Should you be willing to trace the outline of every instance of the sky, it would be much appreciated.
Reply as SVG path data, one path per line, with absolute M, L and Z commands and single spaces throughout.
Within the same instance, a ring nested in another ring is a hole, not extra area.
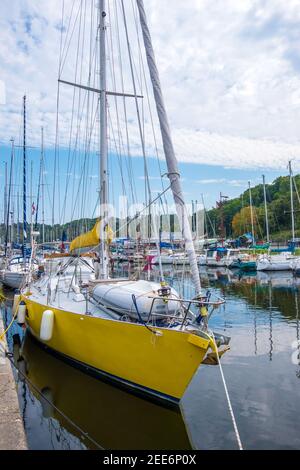
M 300 144 L 299 133 L 300 109 L 300 2 L 295 0 L 187 0 L 171 0 L 147 0 L 146 7 L 177 157 L 179 161 L 186 200 L 200 200 L 203 193 L 206 207 L 213 207 L 221 192 L 233 198 L 245 190 L 250 179 L 253 186 L 261 181 L 261 174 L 265 174 L 268 183 L 278 176 L 287 174 L 287 160 L 292 159 L 295 172 L 300 170 Z M 28 150 L 28 159 L 33 161 L 33 187 L 37 183 L 41 125 L 45 130 L 46 178 L 49 192 L 52 191 L 56 123 L 57 83 L 63 0 L 2 0 L 0 24 L 0 176 L 3 188 L 4 174 L 4 162 L 9 160 L 9 142 L 12 136 L 19 142 L 20 136 L 22 95 L 26 92 L 28 105 L 28 145 L 35 148 Z M 71 96 L 67 91 L 63 103 L 63 119 L 59 168 L 61 173 L 60 188 L 62 195 L 68 177 L 66 144 L 72 104 Z M 153 146 L 149 145 L 146 149 L 153 193 L 161 187 Z M 140 150 L 133 151 L 135 183 L 139 193 L 143 188 L 143 161 Z M 88 173 L 90 191 L 96 195 L 98 167 L 95 154 Z M 132 122 L 130 130 L 133 148 L 137 147 L 138 134 L 136 122 Z M 64 79 L 71 78 L 73 60 L 65 64 Z M 115 176 L 115 187 L 121 182 L 117 176 L 117 159 L 113 157 L 112 172 Z M 74 1 L 76 10 L 77 0 L 64 0 L 65 13 L 71 10 Z M 80 176 L 80 164 L 72 173 L 74 180 Z M 161 168 L 166 169 L 160 148 Z M 20 160 L 17 156 L 15 163 L 20 171 Z M 72 217 L 70 207 L 64 217 Z M 89 215 L 94 206 L 91 196 Z M 126 7 L 130 7 L 131 0 L 125 0 Z M 70 49 L 75 46 L 72 38 Z

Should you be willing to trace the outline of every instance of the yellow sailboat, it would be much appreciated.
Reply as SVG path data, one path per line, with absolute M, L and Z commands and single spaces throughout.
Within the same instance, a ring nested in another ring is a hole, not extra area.
M 101 140 L 100 144 L 101 166 L 100 192 L 101 208 L 100 220 L 91 232 L 78 238 L 72 243 L 71 248 L 76 255 L 56 260 L 56 270 L 45 268 L 45 274 L 33 282 L 30 278 L 28 285 L 21 293 L 22 302 L 19 308 L 19 322 L 25 321 L 31 333 L 42 343 L 79 367 L 143 394 L 175 403 L 179 402 L 198 368 L 206 358 L 207 354 L 213 352 L 218 360 L 219 355 L 217 347 L 228 342 L 226 338 L 213 335 L 208 326 L 209 309 L 223 303 L 221 299 L 211 300 L 210 295 L 202 293 L 196 258 L 176 160 L 170 134 L 143 3 L 137 0 L 137 4 L 146 53 L 158 114 L 171 187 L 176 205 L 197 295 L 192 299 L 182 299 L 175 290 L 166 285 L 161 272 L 161 283 L 139 280 L 109 279 L 108 247 L 109 237 L 107 206 L 108 199 L 107 168 L 107 116 L 106 59 L 105 51 L 106 41 L 106 1 L 99 1 L 100 62 L 100 104 Z M 91 258 L 83 255 L 84 251 L 98 245 L 100 269 L 96 271 Z

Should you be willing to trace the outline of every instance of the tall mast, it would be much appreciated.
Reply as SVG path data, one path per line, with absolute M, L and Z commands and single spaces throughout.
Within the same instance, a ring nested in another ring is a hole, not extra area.
M 266 232 L 267 239 L 267 243 L 269 243 L 270 239 L 269 234 L 268 214 L 267 202 L 266 193 L 265 179 L 265 175 L 262 175 L 263 182 L 264 198 L 265 214 Z
M 195 208 L 194 206 L 195 212 L 195 218 L 194 222 L 195 226 L 195 239 L 199 241 L 199 232 L 197 212 L 198 212 L 198 200 L 195 200 Z
M 41 146 L 40 161 L 39 176 L 38 185 L 37 200 L 35 216 L 35 230 L 37 230 L 38 218 L 39 206 L 41 187 L 41 181 L 42 171 L 43 153 L 43 127 L 41 127 Z
M 4 197 L 4 226 L 5 226 L 7 219 L 7 197 L 8 181 L 8 177 L 7 162 L 5 162 L 5 180 Z
M 208 226 L 207 221 L 206 210 L 204 201 L 204 197 L 203 193 L 201 193 L 201 197 L 203 209 L 204 215 L 204 237 L 206 233 L 207 235 L 208 238 Z
M 195 222 L 194 211 L 194 202 L 192 199 L 191 203 L 192 201 L 192 216 L 191 221 L 192 229 L 192 233 L 196 232 L 195 231 L 195 224 L 194 220 Z
M 143 36 L 143 38 L 153 89 L 156 105 L 161 131 L 163 144 L 167 165 L 169 178 L 179 220 L 183 236 L 185 240 L 185 246 L 189 259 L 192 276 L 197 296 L 201 292 L 201 285 L 197 262 L 187 210 L 184 202 L 184 198 L 180 180 L 180 175 L 178 169 L 178 165 L 171 136 L 168 119 L 164 103 L 158 70 L 156 64 L 155 57 L 150 32 L 148 26 L 143 0 L 137 0 L 137 4 L 139 12 L 140 20 Z
M 26 249 L 27 229 L 27 204 L 26 200 L 27 196 L 26 191 L 26 94 L 23 98 L 23 251 L 24 266 L 26 267 Z
M 289 161 L 289 166 L 290 184 L 290 194 L 291 212 L 292 230 L 292 241 L 296 240 L 295 239 L 295 226 L 294 215 L 294 211 L 293 192 L 293 187 L 292 172 L 291 161 Z
M 30 166 L 30 222 L 31 232 L 31 236 L 32 238 L 33 226 L 33 207 L 34 203 L 33 198 L 33 162 L 31 159 Z
M 14 202 L 12 202 L 12 209 L 10 215 L 11 213 L 11 225 L 10 238 L 11 248 L 13 243 L 14 237 Z
M 40 204 L 40 199 L 42 199 L 42 243 L 44 243 L 44 209 L 44 179 L 43 181 L 44 173 L 44 129 L 45 128 L 41 127 L 41 146 L 40 163 L 39 178 L 38 185 L 37 202 L 35 218 L 35 230 L 37 230 L 38 221 L 38 217 Z
M 17 244 L 21 243 L 20 242 L 20 219 L 19 202 L 20 202 L 19 199 L 19 191 L 17 194 Z
M 253 209 L 252 200 L 251 185 L 250 181 L 248 182 L 249 188 L 249 195 L 250 205 L 251 221 L 252 239 L 252 243 L 254 246 L 255 240 L 254 226 Z
M 108 191 L 107 168 L 108 151 L 107 138 L 107 108 L 106 85 L 107 76 L 106 75 L 106 9 L 105 11 L 106 4 L 105 0 L 99 0 L 99 35 L 100 45 L 99 49 L 100 53 L 100 207 L 101 227 L 100 256 L 102 268 L 101 277 L 105 279 L 108 278 L 108 260 L 107 245 L 105 239 L 105 234 L 104 230 L 107 219 Z
M 44 190 L 44 129 L 42 126 L 41 131 L 42 136 L 41 149 L 41 182 L 42 202 L 42 238 L 43 248 L 44 250 L 45 236 L 45 209 Z

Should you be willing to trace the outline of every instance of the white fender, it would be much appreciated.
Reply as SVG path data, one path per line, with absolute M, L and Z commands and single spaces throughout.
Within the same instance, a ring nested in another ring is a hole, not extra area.
M 47 310 L 43 312 L 41 324 L 40 329 L 40 339 L 44 341 L 48 341 L 51 340 L 53 332 L 54 320 L 54 312 L 51 310 Z
M 26 312 L 27 308 L 25 302 L 23 301 L 22 300 L 18 308 L 17 320 L 18 324 L 22 324 L 22 326 L 25 322 Z

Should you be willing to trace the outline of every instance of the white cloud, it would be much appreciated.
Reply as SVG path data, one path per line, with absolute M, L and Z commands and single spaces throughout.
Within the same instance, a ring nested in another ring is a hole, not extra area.
M 172 6 L 167 0 L 147 0 L 146 6 L 177 154 L 179 161 L 203 164 L 222 165 L 228 168 L 262 168 L 285 169 L 288 159 L 295 158 L 295 169 L 300 167 L 300 144 L 299 133 L 300 111 L 300 29 L 300 3 L 296 1 L 272 0 L 185 0 L 172 0 Z M 28 96 L 28 134 L 30 143 L 37 145 L 39 141 L 39 127 L 44 124 L 46 145 L 53 146 L 55 139 L 57 74 L 62 0 L 11 0 L 2 2 L 0 25 L 1 34 L 0 51 L 1 76 L 6 88 L 6 105 L 1 106 L 0 141 L 7 142 L 12 135 L 19 137 L 21 100 L 24 91 Z M 62 109 L 60 144 L 67 144 L 72 110 L 72 91 L 63 86 L 61 99 Z M 129 125 L 132 155 L 141 155 L 137 126 L 134 120 Z M 64 79 L 75 80 L 74 60 L 65 61 Z M 149 121 L 145 125 L 147 152 L 154 155 L 155 150 L 150 138 L 151 132 Z M 129 70 L 125 74 L 126 89 L 131 90 Z M 66 11 L 70 11 L 73 1 L 65 0 Z M 75 0 L 74 12 L 78 10 L 79 0 Z M 76 42 L 73 38 L 71 47 L 76 51 Z M 112 147 L 114 136 L 109 135 Z
M 158 181 L 156 180 L 161 180 L 161 176 L 148 176 L 148 179 L 151 180 Z M 141 180 L 145 180 L 147 178 L 144 176 L 139 176 L 140 181 Z
M 292 158 L 294 159 L 294 168 L 300 169 L 300 144 L 280 141 L 261 139 L 256 139 L 211 133 L 189 129 L 177 129 L 173 132 L 175 144 L 179 158 L 185 162 L 226 166 L 226 168 L 245 168 L 286 169 L 288 161 Z
M 4 105 L 6 101 L 5 85 L 3 81 L 1 79 L 0 82 L 0 105 Z
M 248 181 L 246 180 L 229 179 L 221 178 L 213 178 L 209 179 L 205 179 L 197 180 L 196 183 L 203 185 L 209 185 L 222 184 L 226 184 L 230 186 L 237 187 L 246 187 L 244 186 L 248 184 Z
M 206 185 L 209 184 L 221 184 L 226 182 L 226 179 L 221 178 L 219 178 L 214 179 L 204 179 L 196 181 L 197 183 Z

